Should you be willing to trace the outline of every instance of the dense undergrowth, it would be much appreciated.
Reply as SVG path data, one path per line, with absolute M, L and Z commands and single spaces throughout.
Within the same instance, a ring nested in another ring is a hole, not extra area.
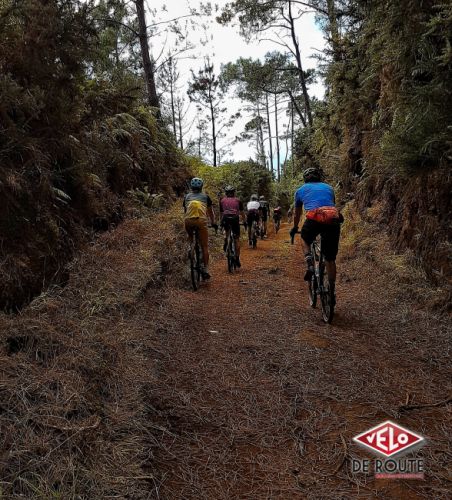
M 127 220 L 114 230 L 99 235 L 94 243 L 71 263 L 70 278 L 66 287 L 53 286 L 34 300 L 17 317 L 0 313 L 0 331 L 4 334 L 0 356 L 3 374 L 1 386 L 2 474 L 1 496 L 9 498 L 104 498 L 117 495 L 123 498 L 147 498 L 152 478 L 146 466 L 153 462 L 150 450 L 157 431 L 148 415 L 154 411 L 146 393 L 156 375 L 150 370 L 160 334 L 165 335 L 172 326 L 167 324 L 163 307 L 168 281 L 173 286 L 185 286 L 185 238 L 176 237 L 183 229 L 180 215 L 181 207 L 177 206 L 167 214 Z
M 363 215 L 369 208 L 376 207 L 373 220 L 390 234 L 392 249 L 402 252 L 408 249 L 433 282 L 439 285 L 445 284 L 451 271 L 450 221 L 451 217 L 452 107 L 452 53 L 450 47 L 452 31 L 452 6 L 432 0 L 391 2 L 370 2 L 362 0 L 328 3 L 336 7 L 342 29 L 339 37 L 331 36 L 331 24 L 323 22 L 331 45 L 323 68 L 327 89 L 325 101 L 316 105 L 315 123 L 312 131 L 300 130 L 296 146 L 296 172 L 311 164 L 320 164 L 337 187 L 343 202 L 355 198 Z
M 102 62 L 101 30 L 96 25 L 92 5 L 55 1 L 28 0 L 19 3 L 6 1 L 0 4 L 0 161 L 0 195 L 2 199 L 0 218 L 0 309 L 16 310 L 51 283 L 63 283 L 67 278 L 66 264 L 94 231 L 107 229 L 124 217 L 124 202 L 130 190 L 137 189 L 154 194 L 161 193 L 170 198 L 182 188 L 189 172 L 186 160 L 165 128 L 144 105 L 142 80 L 129 71 L 105 71 Z

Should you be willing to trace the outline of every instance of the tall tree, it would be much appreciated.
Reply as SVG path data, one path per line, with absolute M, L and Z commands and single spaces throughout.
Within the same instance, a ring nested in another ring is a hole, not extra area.
M 140 44 L 144 75 L 147 91 L 147 98 L 149 105 L 157 109 L 158 116 L 160 113 L 160 104 L 157 92 L 155 80 L 155 71 L 154 64 L 151 58 L 149 49 L 148 38 L 148 30 L 146 22 L 146 18 L 144 4 L 144 0 L 135 0 L 136 13 L 137 15 L 139 29 L 138 34 Z
M 207 110 L 211 127 L 212 162 L 214 166 L 218 166 L 218 141 L 222 135 L 222 130 L 232 124 L 231 119 L 226 122 L 223 118 L 226 111 L 224 107 L 224 90 L 220 80 L 215 73 L 213 64 L 206 60 L 203 68 L 200 69 L 197 74 L 192 71 L 192 80 L 189 84 L 188 94 L 191 101 L 197 103 L 200 107 Z
M 166 61 L 162 64 L 158 75 L 159 85 L 162 89 L 169 94 L 169 102 L 172 130 L 175 141 L 178 142 L 178 138 L 177 125 L 178 119 L 176 111 L 177 92 L 178 90 L 177 86 L 180 78 L 180 74 L 177 67 L 177 61 L 170 52 Z
M 217 19 L 221 23 L 227 23 L 238 17 L 243 35 L 249 39 L 257 35 L 262 39 L 263 33 L 273 32 L 273 38 L 265 38 L 280 46 L 284 47 L 293 58 L 302 92 L 308 125 L 312 127 L 313 119 L 306 72 L 303 67 L 299 41 L 296 31 L 296 22 L 305 12 L 305 8 L 312 5 L 308 2 L 303 2 L 295 0 L 238 0 L 228 4 Z

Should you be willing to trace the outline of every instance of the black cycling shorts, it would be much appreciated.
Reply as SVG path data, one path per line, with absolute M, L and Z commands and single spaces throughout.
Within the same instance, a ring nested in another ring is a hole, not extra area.
M 250 226 L 252 225 L 253 221 L 259 222 L 259 212 L 256 210 L 249 210 L 247 214 L 247 225 Z
M 229 215 L 225 215 L 222 219 L 221 224 L 224 229 L 227 230 L 231 229 L 233 234 L 235 238 L 239 238 L 240 236 L 240 223 L 239 216 Z
M 306 218 L 301 230 L 301 238 L 310 246 L 320 233 L 321 239 L 321 249 L 327 261 L 335 261 L 338 252 L 340 233 L 340 223 L 325 224 L 312 220 Z

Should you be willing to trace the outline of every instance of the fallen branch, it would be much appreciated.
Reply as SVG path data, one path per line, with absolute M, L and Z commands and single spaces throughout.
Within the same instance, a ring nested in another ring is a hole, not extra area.
M 435 403 L 424 404 L 412 405 L 408 405 L 406 404 L 399 407 L 398 410 L 401 412 L 419 409 L 431 408 L 445 406 L 451 403 L 452 403 L 452 397 L 450 397 L 446 399 Z

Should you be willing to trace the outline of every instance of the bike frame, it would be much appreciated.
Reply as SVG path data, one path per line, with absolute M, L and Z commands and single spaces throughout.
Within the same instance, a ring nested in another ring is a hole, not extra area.
M 311 307 L 316 307 L 317 295 L 320 299 L 322 312 L 322 319 L 327 323 L 331 323 L 334 315 L 334 306 L 328 284 L 325 286 L 325 277 L 328 282 L 328 279 L 324 256 L 321 250 L 321 240 L 319 236 L 311 245 L 311 253 L 313 257 L 314 265 L 314 275 L 308 284 Z
M 334 315 L 334 308 L 333 295 L 330 290 L 328 283 L 325 287 L 325 277 L 328 281 L 324 256 L 321 250 L 321 238 L 319 237 L 311 244 L 311 253 L 313 258 L 314 270 L 314 274 L 308 283 L 309 301 L 311 307 L 315 308 L 317 303 L 317 297 L 320 298 L 322 313 L 322 318 L 325 323 L 331 323 Z M 292 236 L 292 245 L 294 241 L 294 236 Z

